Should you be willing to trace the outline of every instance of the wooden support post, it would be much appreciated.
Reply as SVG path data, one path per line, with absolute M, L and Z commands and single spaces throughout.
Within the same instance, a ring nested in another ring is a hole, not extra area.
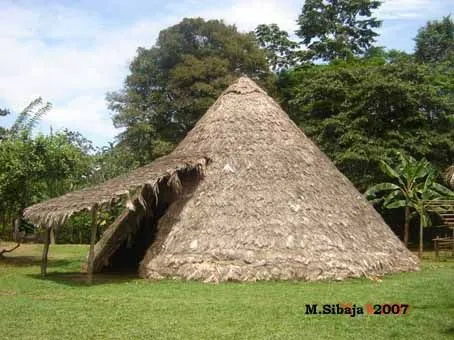
M 2 213 L 0 216 L 1 217 L 0 224 L 1 225 L 0 236 L 3 235 L 4 231 L 5 231 L 6 215 L 5 213 Z
M 451 256 L 454 256 L 454 227 L 451 229 L 453 230 L 452 241 L 452 247 Z
M 439 250 L 438 235 L 434 240 L 435 256 L 437 261 L 439 261 Z
M 47 274 L 48 255 L 50 240 L 51 228 L 46 228 L 45 233 L 44 245 L 43 250 L 42 256 L 41 271 L 41 275 L 44 276 Z
M 95 204 L 92 208 L 91 234 L 90 247 L 89 254 L 87 271 L 88 273 L 88 283 L 92 283 L 93 282 L 94 260 L 94 250 L 96 241 L 97 231 L 97 216 L 98 208 Z

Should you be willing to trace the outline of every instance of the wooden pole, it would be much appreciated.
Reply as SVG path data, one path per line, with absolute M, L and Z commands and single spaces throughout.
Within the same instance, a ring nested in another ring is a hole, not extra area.
M 50 243 L 54 245 L 55 243 L 56 245 L 56 232 L 55 228 L 53 228 L 51 229 L 50 238 Z
M 454 256 L 454 228 L 452 228 L 452 247 L 451 256 Z M 453 179 L 454 181 L 454 178 Z
M 436 260 L 439 261 L 439 250 L 438 235 L 434 240 L 435 256 Z
M 42 256 L 41 271 L 41 275 L 44 276 L 47 274 L 48 255 L 49 247 L 50 240 L 51 228 L 46 228 L 45 233 L 44 245 L 43 250 Z
M 424 217 L 425 218 L 421 213 L 420 218 L 420 228 L 419 245 L 419 251 L 418 255 L 421 260 L 423 256 L 423 230 L 425 223 Z
M 1 216 L 1 227 L 0 236 L 3 235 L 3 234 L 5 230 L 5 225 L 6 215 L 5 213 L 1 213 L 0 218 Z
M 87 270 L 88 274 L 88 283 L 92 283 L 93 282 L 94 260 L 94 250 L 96 241 L 97 231 L 97 214 L 98 208 L 95 204 L 92 208 L 91 234 L 90 246 L 88 262 L 88 266 Z

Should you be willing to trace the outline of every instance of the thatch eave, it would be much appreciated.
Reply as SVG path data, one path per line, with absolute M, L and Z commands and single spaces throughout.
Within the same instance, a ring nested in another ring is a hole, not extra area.
M 139 168 L 127 174 L 109 180 L 99 185 L 68 193 L 62 196 L 45 201 L 26 208 L 23 213 L 24 217 L 38 227 L 51 227 L 64 224 L 67 219 L 74 214 L 84 211 L 90 211 L 95 207 L 109 206 L 121 200 L 126 198 L 126 205 L 130 210 L 134 210 L 134 205 L 138 203 L 145 205 L 147 204 L 142 198 L 143 191 L 148 188 L 155 191 L 161 181 L 166 180 L 169 185 L 175 186 L 178 191 L 178 174 L 180 171 L 196 169 L 202 176 L 209 158 L 198 155 L 191 157 L 176 157 L 169 155 L 160 158 L 149 164 Z
M 150 279 L 176 278 L 208 282 L 274 280 L 340 280 L 350 277 L 375 276 L 404 271 L 419 270 L 419 261 L 395 235 L 375 209 L 351 183 L 272 99 L 249 78 L 242 77 L 225 91 L 179 144 L 172 153 L 123 177 L 108 181 L 101 186 L 66 195 L 62 198 L 29 208 L 25 214 L 48 226 L 58 224 L 78 208 L 92 211 L 92 228 L 87 270 L 90 278 L 93 273 L 101 270 L 136 269 L 142 277 Z M 126 195 L 134 211 L 125 210 L 106 231 L 96 245 L 96 205 Z M 42 262 L 46 264 L 50 233 L 48 228 Z M 205 164 L 209 161 L 209 166 L 204 173 Z

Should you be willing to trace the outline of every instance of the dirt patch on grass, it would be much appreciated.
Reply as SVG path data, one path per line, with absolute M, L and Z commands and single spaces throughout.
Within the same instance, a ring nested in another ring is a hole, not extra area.
M 0 297 L 3 296 L 15 296 L 18 294 L 14 291 L 4 291 L 0 290 Z

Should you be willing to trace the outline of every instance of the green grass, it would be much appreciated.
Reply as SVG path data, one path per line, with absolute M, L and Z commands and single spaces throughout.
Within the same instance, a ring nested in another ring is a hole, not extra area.
M 363 278 L 343 282 L 275 282 L 206 284 L 195 282 L 169 281 L 151 282 L 131 277 L 99 277 L 92 286 L 86 285 L 83 277 L 77 274 L 88 247 L 59 245 L 51 247 L 48 278 L 42 279 L 38 276 L 41 246 L 24 245 L 0 261 L 0 338 L 5 339 L 82 339 L 88 338 L 107 339 L 340 339 L 344 338 L 373 339 L 454 339 L 454 261 L 441 262 L 425 261 L 421 272 L 386 276 L 381 283 Z M 361 305 L 369 303 L 404 303 L 410 305 L 409 314 L 404 316 L 387 316 L 369 315 L 354 317 L 343 315 L 305 315 L 305 304 L 332 304 L 349 302 Z

